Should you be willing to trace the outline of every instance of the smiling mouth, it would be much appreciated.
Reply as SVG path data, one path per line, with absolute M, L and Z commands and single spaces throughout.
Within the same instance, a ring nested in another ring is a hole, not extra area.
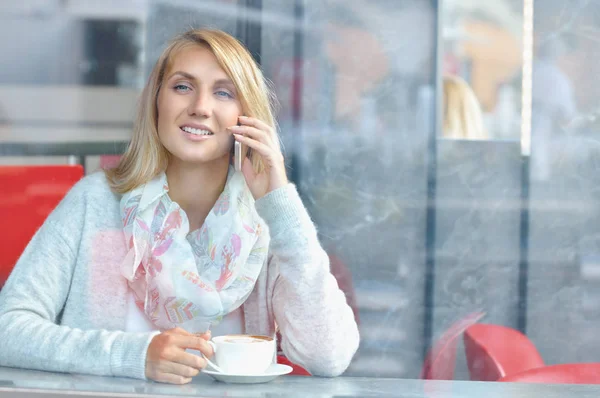
M 189 127 L 185 126 L 187 127 L 181 127 L 181 130 L 188 133 L 195 135 L 202 136 L 210 136 L 214 135 L 213 133 L 207 130 L 199 129 Z

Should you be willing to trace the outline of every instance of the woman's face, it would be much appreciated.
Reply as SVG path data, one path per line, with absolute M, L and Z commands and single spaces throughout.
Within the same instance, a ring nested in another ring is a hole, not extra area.
M 225 128 L 236 125 L 241 112 L 241 105 L 234 85 L 225 72 L 219 65 L 215 56 L 206 46 L 192 45 L 178 52 L 172 61 L 172 66 L 167 70 L 157 99 L 158 119 L 158 133 L 161 142 L 174 158 L 182 162 L 198 164 L 223 161 L 228 163 L 233 140 L 232 135 Z

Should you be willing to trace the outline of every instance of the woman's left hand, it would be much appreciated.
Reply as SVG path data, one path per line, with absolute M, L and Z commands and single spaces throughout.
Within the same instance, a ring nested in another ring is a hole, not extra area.
M 255 118 L 250 117 L 240 116 L 239 119 L 241 126 L 233 126 L 228 129 L 233 133 L 235 140 L 248 147 L 253 149 L 254 153 L 261 156 L 264 166 L 264 170 L 259 173 L 255 173 L 249 158 L 245 157 L 242 166 L 242 171 L 245 177 L 247 183 L 256 201 L 271 191 L 272 191 L 288 184 L 285 168 L 284 159 L 278 142 L 274 141 L 276 136 L 272 128 L 265 123 Z

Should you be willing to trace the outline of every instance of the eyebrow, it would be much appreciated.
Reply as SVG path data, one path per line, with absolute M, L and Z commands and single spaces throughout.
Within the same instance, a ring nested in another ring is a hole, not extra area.
M 196 81 L 198 80 L 192 75 L 186 72 L 182 71 L 177 71 L 173 73 L 172 73 L 168 80 L 169 80 L 175 76 L 175 75 L 179 75 L 189 80 Z M 231 80 L 231 79 L 227 78 L 223 78 L 218 80 L 213 83 L 216 84 L 226 84 L 231 86 L 235 89 L 235 86 Z

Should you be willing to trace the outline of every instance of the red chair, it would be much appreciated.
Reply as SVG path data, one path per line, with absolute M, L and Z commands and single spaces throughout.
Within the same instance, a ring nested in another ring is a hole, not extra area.
M 441 336 L 427 354 L 424 363 L 421 374 L 421 379 L 432 380 L 453 380 L 454 374 L 458 339 L 465 330 L 479 321 L 485 314 L 484 312 L 474 312 L 452 324 Z
M 600 384 L 600 363 L 576 363 L 572 364 L 564 364 L 541 367 L 542 368 L 531 369 L 521 373 L 511 375 L 504 377 L 498 381 L 502 382 L 535 383 L 556 384 Z
M 278 355 L 277 358 L 277 363 L 286 365 L 291 366 L 293 370 L 287 375 L 304 376 L 311 376 L 311 374 L 303 368 L 300 366 L 293 363 L 286 357 L 282 355 Z
M 471 381 L 496 381 L 503 377 L 544 366 L 544 362 L 534 344 L 522 333 L 514 329 L 498 325 L 486 324 L 478 324 L 470 327 L 465 331 L 464 342 L 468 368 Z
M 4 228 L 0 228 L 0 241 L 2 245 L 0 252 L 0 288 L 3 286 L 19 257 L 34 234 L 50 213 L 75 183 L 83 177 L 83 167 L 79 165 L 52 165 L 50 166 L 0 166 L 0 185 L 2 189 L 0 196 L 0 215 Z

